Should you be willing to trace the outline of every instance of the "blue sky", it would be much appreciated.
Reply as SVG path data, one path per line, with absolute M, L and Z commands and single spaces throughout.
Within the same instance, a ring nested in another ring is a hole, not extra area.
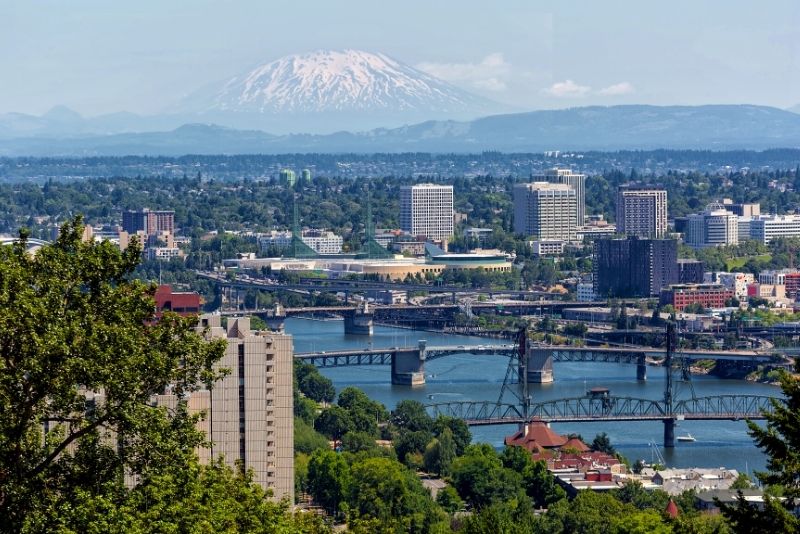
M 800 8 L 798 0 L 614 1 L 430 1 L 405 0 L 397 2 L 349 1 L 63 0 L 0 1 L 0 112 L 16 111 L 39 114 L 60 103 L 89 115 L 126 110 L 141 113 L 160 112 L 202 85 L 224 79 L 287 54 L 312 50 L 351 48 L 382 52 L 469 90 L 522 109 L 560 108 L 594 104 L 648 103 L 659 104 L 750 103 L 787 107 L 800 103 Z

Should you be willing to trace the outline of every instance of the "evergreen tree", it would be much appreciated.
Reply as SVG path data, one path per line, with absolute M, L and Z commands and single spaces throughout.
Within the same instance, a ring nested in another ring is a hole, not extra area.
M 758 480 L 782 497 L 770 496 L 770 492 L 765 492 L 765 504 L 763 509 L 747 503 L 740 492 L 737 505 L 725 505 L 721 507 L 723 513 L 731 522 L 736 532 L 791 533 L 800 532 L 800 519 L 792 513 L 800 498 L 800 378 L 781 370 L 780 383 L 784 399 L 772 399 L 773 412 L 764 414 L 767 421 L 766 429 L 748 420 L 749 432 L 755 442 L 768 456 L 767 472 L 757 473 Z M 800 359 L 794 363 L 796 370 L 800 373 Z

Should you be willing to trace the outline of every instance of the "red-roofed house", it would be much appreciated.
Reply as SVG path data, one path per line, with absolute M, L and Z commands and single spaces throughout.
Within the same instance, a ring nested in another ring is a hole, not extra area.
M 568 442 L 568 438 L 560 435 L 551 430 L 546 422 L 538 420 L 532 420 L 520 430 L 514 434 L 505 438 L 505 444 L 509 446 L 520 446 L 532 452 L 541 452 L 542 449 L 548 449 L 559 448 Z

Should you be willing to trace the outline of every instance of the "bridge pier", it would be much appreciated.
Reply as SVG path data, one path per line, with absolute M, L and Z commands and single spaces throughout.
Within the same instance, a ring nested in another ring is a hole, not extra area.
M 344 333 L 347 334 L 371 336 L 373 334 L 374 316 L 374 311 L 369 308 L 367 303 L 365 302 L 354 310 L 344 313 Z
M 285 321 L 287 317 L 285 310 L 280 303 L 276 303 L 273 309 L 269 311 L 264 315 L 262 317 L 266 323 L 270 330 L 281 333 L 285 332 Z
M 543 384 L 548 383 L 552 383 L 554 379 L 553 370 L 553 358 L 551 349 L 546 349 L 529 346 L 526 348 L 528 364 L 527 381 L 530 383 L 538 383 Z
M 642 381 L 647 381 L 647 376 L 646 355 L 643 353 L 638 356 L 637 361 L 637 380 Z
M 675 423 L 675 419 L 671 418 L 663 419 L 664 429 L 664 448 L 674 448 L 675 444 L 675 437 L 674 433 Z
M 424 363 L 426 359 L 426 340 L 420 340 L 418 350 L 404 351 L 396 351 L 392 353 L 391 364 L 391 380 L 393 385 L 403 385 L 416 386 L 425 384 Z

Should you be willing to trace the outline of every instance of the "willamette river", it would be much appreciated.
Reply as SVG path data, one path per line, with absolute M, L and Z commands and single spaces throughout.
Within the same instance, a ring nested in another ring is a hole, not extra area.
M 668 465 L 674 467 L 726 467 L 741 470 L 765 469 L 765 457 L 753 444 L 743 421 L 681 421 L 676 428 L 676 436 L 690 433 L 697 442 L 679 443 L 671 451 L 663 448 L 663 425 L 659 422 L 619 422 L 554 424 L 553 429 L 561 434 L 580 433 L 589 442 L 599 432 L 606 432 L 617 449 L 633 461 L 638 458 L 650 461 L 655 459 L 651 441 L 656 442 Z M 414 399 L 424 403 L 475 400 L 497 400 L 508 364 L 508 358 L 496 356 L 454 355 L 425 363 L 426 385 L 414 387 L 391 385 L 389 366 L 366 366 L 322 369 L 323 373 L 334 381 L 337 391 L 347 386 L 356 386 L 391 409 L 402 399 Z M 637 382 L 635 365 L 599 363 L 559 362 L 554 364 L 555 382 L 547 385 L 530 385 L 533 402 L 584 395 L 589 387 L 608 387 L 613 395 L 658 399 L 663 397 L 664 370 L 656 367 L 648 367 L 648 381 Z M 458 345 L 503 343 L 507 341 L 473 337 L 445 335 L 431 332 L 376 326 L 372 337 L 344 335 L 342 321 L 321 321 L 291 318 L 286 323 L 287 332 L 293 335 L 295 351 L 300 352 L 366 347 L 371 343 L 373 347 L 415 346 L 419 339 L 426 339 L 429 345 Z M 781 391 L 774 386 L 695 375 L 693 385 L 697 396 L 728 394 L 778 395 Z M 516 430 L 514 425 L 472 427 L 473 441 L 487 442 L 497 447 L 502 446 L 504 436 Z M 692 397 L 689 387 L 681 383 L 676 396 L 677 400 Z

